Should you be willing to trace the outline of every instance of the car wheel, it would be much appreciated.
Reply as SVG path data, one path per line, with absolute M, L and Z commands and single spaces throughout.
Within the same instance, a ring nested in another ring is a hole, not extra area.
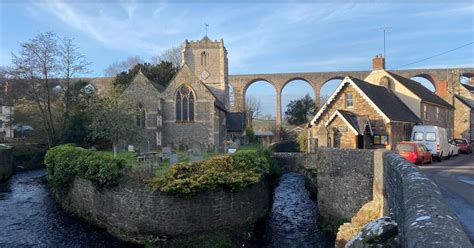
M 421 158 L 419 162 L 419 166 L 423 166 L 424 164 L 424 158 Z
M 430 160 L 429 163 L 432 164 L 433 162 L 433 158 L 434 157 L 430 156 Z

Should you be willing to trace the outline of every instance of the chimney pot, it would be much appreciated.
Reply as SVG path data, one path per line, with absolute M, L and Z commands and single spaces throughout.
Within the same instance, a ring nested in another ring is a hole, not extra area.
M 380 54 L 378 55 L 376 55 L 372 60 L 372 70 L 384 70 L 385 68 L 385 61 L 384 57 Z

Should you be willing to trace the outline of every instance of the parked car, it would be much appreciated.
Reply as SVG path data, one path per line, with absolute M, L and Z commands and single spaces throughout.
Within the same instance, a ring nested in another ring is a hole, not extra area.
M 406 142 L 398 142 L 396 148 L 396 149 L 400 155 L 406 159 L 408 161 L 417 164 L 421 166 L 425 164 L 426 163 L 432 163 L 432 155 L 428 148 L 422 143 L 418 142 L 404 141 Z
M 468 140 L 464 138 L 457 138 L 459 139 L 454 139 L 454 142 L 459 149 L 459 152 L 462 153 L 472 153 L 472 147 Z
M 449 154 L 451 157 L 456 156 L 460 155 L 459 154 L 459 147 L 457 146 L 456 145 L 454 141 L 453 140 L 449 140 L 450 149 L 450 153 Z
M 27 137 L 32 135 L 34 130 L 31 125 L 17 124 L 13 126 L 14 134 L 15 137 Z
M 416 125 L 413 129 L 411 137 L 411 141 L 422 142 L 429 150 L 434 158 L 440 162 L 443 158 L 445 159 L 449 159 L 450 151 L 450 147 L 448 142 L 447 133 L 445 129 L 441 127 L 436 126 L 420 125 Z

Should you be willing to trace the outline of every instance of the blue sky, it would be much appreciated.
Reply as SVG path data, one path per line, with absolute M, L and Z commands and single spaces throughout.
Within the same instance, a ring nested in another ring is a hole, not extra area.
M 471 0 L 450 1 L 445 5 L 435 1 L 368 1 L 360 3 L 348 1 L 293 1 L 289 2 L 276 0 L 256 4 L 251 1 L 232 1 L 226 4 L 215 1 L 110 1 L 77 1 L 21 1 L 6 0 L 0 3 L 0 66 L 9 65 L 11 60 L 10 52 L 19 52 L 19 44 L 35 36 L 38 32 L 53 31 L 60 36 L 73 37 L 91 63 L 92 76 L 101 76 L 105 68 L 114 62 L 136 55 L 146 59 L 182 42 L 186 39 L 193 40 L 200 39 L 205 34 L 204 23 L 209 23 L 209 38 L 214 39 L 223 38 L 229 54 L 229 70 L 230 74 L 348 70 L 369 70 L 371 66 L 371 57 L 383 51 L 383 39 L 381 27 L 392 27 L 387 33 L 387 69 L 396 69 L 401 66 L 474 41 L 474 6 Z M 421 68 L 474 67 L 474 44 L 464 48 L 405 68 Z M 264 112 L 274 114 L 274 94 L 263 83 L 250 86 L 248 94 L 259 94 Z M 301 82 L 294 82 L 285 89 L 283 99 L 285 105 L 291 99 L 310 92 L 310 87 Z

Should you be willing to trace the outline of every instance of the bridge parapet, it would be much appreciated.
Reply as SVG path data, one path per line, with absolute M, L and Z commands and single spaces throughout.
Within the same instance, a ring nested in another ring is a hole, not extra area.
M 322 218 L 337 220 L 350 220 L 365 203 L 373 200 L 380 201 L 382 205 L 379 216 L 390 216 L 399 224 L 399 240 L 402 247 L 472 247 L 467 235 L 456 217 L 447 206 L 437 185 L 429 179 L 414 166 L 395 153 L 385 150 L 344 149 L 332 148 L 319 148 L 315 154 L 297 153 L 274 153 L 275 157 L 284 172 L 291 171 L 301 172 L 308 178 L 311 185 L 310 189 L 317 193 L 317 200 Z

